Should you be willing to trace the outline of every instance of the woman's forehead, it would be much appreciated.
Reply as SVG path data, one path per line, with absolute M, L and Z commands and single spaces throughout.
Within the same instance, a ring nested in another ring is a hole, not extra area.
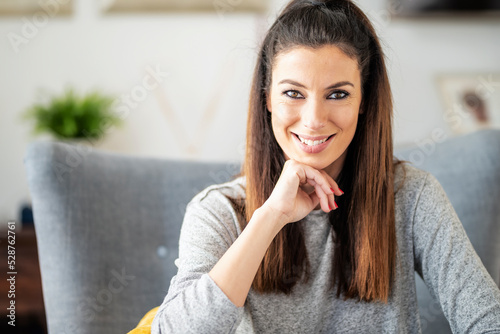
M 273 75 L 273 81 L 279 78 L 295 79 L 305 81 L 319 81 L 323 78 L 326 80 L 331 80 L 332 76 L 343 80 L 347 80 L 359 83 L 360 78 L 360 74 L 357 61 L 347 55 L 339 48 L 333 45 L 326 45 L 318 48 L 299 46 L 292 48 L 277 55 L 274 63 L 272 77 Z

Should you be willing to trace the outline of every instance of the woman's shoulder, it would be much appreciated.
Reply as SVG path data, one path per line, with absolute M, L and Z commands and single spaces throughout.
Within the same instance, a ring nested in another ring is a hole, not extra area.
M 413 202 L 419 200 L 432 200 L 433 197 L 437 196 L 441 196 L 444 192 L 439 182 L 431 173 L 418 168 L 406 162 L 400 162 L 395 168 L 395 176 L 394 180 L 395 196 L 396 201 L 405 202 Z M 421 196 L 425 189 L 426 196 Z
M 407 190 L 421 187 L 431 175 L 429 172 L 425 171 L 414 166 L 407 162 L 402 161 L 395 166 L 394 173 L 394 182 L 395 190 L 405 189 Z
M 182 225 L 179 242 L 179 254 L 189 254 L 193 249 L 193 245 L 199 245 L 195 248 L 203 249 L 210 253 L 215 252 L 218 254 L 217 258 L 221 257 L 225 251 L 236 239 L 241 233 L 241 228 L 244 224 L 244 217 L 241 213 L 240 205 L 244 197 L 244 179 L 237 178 L 231 181 L 219 184 L 215 184 L 207 187 L 197 194 L 192 199 L 187 205 Z
M 245 176 L 239 176 L 230 181 L 223 183 L 211 185 L 207 187 L 197 194 L 193 198 L 189 203 L 188 206 L 200 206 L 214 210 L 225 210 L 229 209 L 234 210 L 238 210 L 244 205 L 245 197 Z

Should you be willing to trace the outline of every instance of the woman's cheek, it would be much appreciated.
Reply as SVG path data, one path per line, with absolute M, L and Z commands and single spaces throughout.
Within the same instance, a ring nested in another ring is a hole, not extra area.
M 277 116 L 281 119 L 282 123 L 288 123 L 296 121 L 300 116 L 300 108 L 297 106 L 290 103 L 281 103 L 276 108 L 277 112 Z
M 347 127 L 357 122 L 359 110 L 355 108 L 354 109 L 352 105 L 344 105 L 346 106 L 341 106 L 336 108 L 334 113 L 333 116 L 335 119 L 335 124 L 336 122 L 339 127 Z

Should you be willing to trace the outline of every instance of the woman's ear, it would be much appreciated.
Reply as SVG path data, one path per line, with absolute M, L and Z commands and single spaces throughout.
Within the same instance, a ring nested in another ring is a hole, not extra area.
M 265 92 L 266 100 L 266 107 L 268 112 L 269 112 L 273 111 L 271 109 L 271 102 L 270 95 L 268 91 Z

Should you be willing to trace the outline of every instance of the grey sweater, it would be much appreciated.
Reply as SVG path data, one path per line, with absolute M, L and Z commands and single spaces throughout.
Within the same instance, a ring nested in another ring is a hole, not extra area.
M 195 197 L 188 205 L 180 236 L 179 257 L 176 261 L 178 272 L 171 282 L 169 290 L 152 324 L 152 333 L 391 333 L 421 333 L 415 286 L 415 271 L 423 278 L 431 293 L 440 303 L 454 333 L 500 333 L 500 292 L 475 252 L 456 214 L 440 184 L 432 175 L 410 166 L 397 167 L 395 185 L 403 181 L 403 167 L 407 170 L 404 183 L 395 196 L 398 255 L 395 283 L 387 304 L 379 302 L 368 303 L 336 298 L 335 291 L 330 291 L 332 242 L 331 229 L 326 213 L 315 209 L 302 221 L 308 255 L 311 267 L 311 278 L 307 284 L 298 283 L 291 294 L 259 294 L 251 289 L 243 307 L 236 307 L 207 274 L 241 233 L 239 221 L 244 218 L 235 211 L 230 199 L 244 200 L 244 178 L 207 188 Z

